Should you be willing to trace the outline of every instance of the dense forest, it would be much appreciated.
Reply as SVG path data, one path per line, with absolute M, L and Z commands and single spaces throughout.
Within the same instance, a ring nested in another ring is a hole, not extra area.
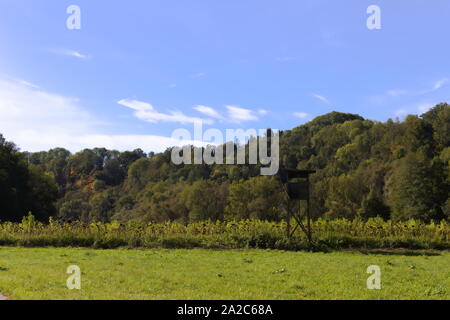
M 121 152 L 100 148 L 84 150 L 75 154 L 60 148 L 38 153 L 20 152 L 16 146 L 0 135 L 0 221 L 19 221 L 31 212 L 38 220 L 45 221 L 51 217 L 64 221 L 100 222 L 119 221 L 165 222 L 174 221 L 185 223 L 208 220 L 255 219 L 278 221 L 285 217 L 286 199 L 278 178 L 261 176 L 258 165 L 174 165 L 171 161 L 171 149 L 159 154 L 149 153 L 139 150 Z M 321 116 L 305 124 L 280 134 L 280 158 L 282 167 L 318 170 L 312 178 L 312 209 L 314 217 L 360 219 L 380 216 L 385 219 L 404 220 L 413 218 L 425 221 L 450 219 L 450 105 L 442 103 L 420 116 L 411 115 L 402 120 L 380 122 L 367 120 L 358 115 L 334 112 Z

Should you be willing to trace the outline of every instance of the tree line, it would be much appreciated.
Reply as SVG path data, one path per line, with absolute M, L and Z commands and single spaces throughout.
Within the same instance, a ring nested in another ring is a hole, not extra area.
M 51 217 L 65 221 L 101 222 L 134 220 L 144 222 L 178 221 L 184 223 L 208 220 L 245 219 L 258 219 L 272 221 L 282 220 L 286 213 L 286 198 L 278 177 L 261 177 L 258 165 L 174 165 L 171 161 L 171 148 L 159 154 L 145 152 L 139 149 L 123 152 L 103 148 L 87 149 L 74 154 L 61 148 L 36 153 L 22 152 L 13 144 L 0 135 L 0 221 L 18 221 L 31 212 L 38 220 L 45 221 Z M 419 219 L 427 222 L 450 219 L 450 106 L 443 102 L 421 116 L 409 115 L 402 121 L 389 119 L 385 122 L 371 121 L 354 114 L 334 112 L 318 117 L 308 123 L 280 133 L 280 159 L 282 167 L 318 170 L 312 178 L 312 209 L 314 217 L 351 219 L 377 217 L 396 220 Z

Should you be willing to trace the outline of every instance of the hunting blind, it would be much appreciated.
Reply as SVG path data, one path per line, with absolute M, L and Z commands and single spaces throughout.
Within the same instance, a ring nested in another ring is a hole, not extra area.
M 303 230 L 307 237 L 309 246 L 311 247 L 312 243 L 311 217 L 310 210 L 310 187 L 309 176 L 317 171 L 309 170 L 285 169 L 281 169 L 279 175 L 281 182 L 283 183 L 284 189 L 288 197 L 287 220 L 287 230 L 286 230 L 289 240 L 299 227 Z M 300 202 L 302 201 L 306 201 L 306 214 L 302 216 Z M 294 212 L 293 208 L 296 201 L 298 202 L 299 206 L 298 212 Z M 291 221 L 293 217 L 296 222 L 293 230 L 291 232 Z M 306 217 L 306 227 L 303 221 Z

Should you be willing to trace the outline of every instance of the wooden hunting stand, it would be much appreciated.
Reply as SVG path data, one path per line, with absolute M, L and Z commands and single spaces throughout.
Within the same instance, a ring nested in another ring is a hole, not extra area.
M 309 176 L 317 171 L 309 170 L 284 169 L 280 169 L 279 176 L 288 198 L 287 219 L 287 236 L 290 240 L 299 227 L 300 227 L 307 237 L 309 246 L 311 249 L 312 245 L 311 214 L 310 213 L 310 189 Z M 302 217 L 300 204 L 302 200 L 307 202 L 306 215 Z M 294 201 L 298 201 L 299 209 L 297 213 L 293 212 L 292 209 Z M 293 216 L 296 222 L 294 229 L 291 229 L 291 222 Z M 303 218 L 306 218 L 306 227 L 303 222 Z

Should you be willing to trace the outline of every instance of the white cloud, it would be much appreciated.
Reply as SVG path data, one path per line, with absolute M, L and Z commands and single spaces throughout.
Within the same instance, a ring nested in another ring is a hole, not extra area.
M 29 85 L 25 82 L 0 78 L 0 131 L 6 139 L 14 142 L 23 150 L 34 152 L 59 147 L 63 147 L 73 152 L 79 151 L 85 148 L 103 147 L 120 150 L 129 150 L 140 148 L 146 151 L 160 152 L 171 146 L 190 144 L 200 145 L 200 142 L 174 140 L 169 137 L 150 135 L 117 135 L 103 134 L 102 129 L 103 123 L 98 121 L 84 109 L 80 105 L 79 99 L 48 92 Z M 136 110 L 146 110 L 148 105 L 144 104 L 133 104 Z
M 156 123 L 160 121 L 167 122 L 172 122 L 185 124 L 190 123 L 200 123 L 211 124 L 214 122 L 210 119 L 204 119 L 196 117 L 191 117 L 186 115 L 179 111 L 171 111 L 169 114 L 161 113 L 154 109 L 154 107 L 149 103 L 136 100 L 128 99 L 123 99 L 119 101 L 118 100 L 118 104 L 135 110 L 134 114 L 136 118 L 151 123 Z
M 31 130 L 22 132 L 22 135 L 14 137 L 11 135 L 6 135 L 7 140 L 11 140 L 16 143 L 24 150 L 32 152 L 42 151 L 57 147 L 62 147 L 67 149 L 74 153 L 87 148 L 91 149 L 94 148 L 103 147 L 112 150 L 117 150 L 124 151 L 139 148 L 146 151 L 161 152 L 165 151 L 168 147 L 189 145 L 202 146 L 208 145 L 207 143 L 191 140 L 185 140 L 181 141 L 170 137 L 153 135 L 118 135 L 96 134 L 88 134 L 78 133 L 78 135 L 64 133 L 56 135 L 51 132 L 45 132 L 37 134 L 36 131 Z
M 210 117 L 222 120 L 227 120 L 232 122 L 251 121 L 259 120 L 258 115 L 263 116 L 269 113 L 266 109 L 259 109 L 255 111 L 254 110 L 246 109 L 236 106 L 226 106 L 228 113 L 228 119 L 226 119 L 217 111 L 213 108 L 206 106 L 198 105 L 193 108 L 201 113 L 202 113 Z
M 196 105 L 198 106 L 193 107 L 193 109 L 208 116 L 218 119 L 223 119 L 222 115 L 221 115 L 214 109 L 210 107 L 201 105 Z
M 51 49 L 50 51 L 56 54 L 63 55 L 67 56 L 72 57 L 83 60 L 86 60 L 91 58 L 89 55 L 83 54 L 77 51 L 69 49 Z
M 59 132 L 63 132 L 79 130 L 85 130 L 87 123 L 92 121 L 88 114 L 79 108 L 77 99 L 49 93 L 45 91 L 31 87 L 21 83 L 0 79 L 0 130 L 7 131 L 46 131 L 50 125 L 53 131 Z
M 390 96 L 395 97 L 408 94 L 408 91 L 406 90 L 402 90 L 395 89 L 387 91 L 387 94 Z
M 300 112 L 294 112 L 293 115 L 298 118 L 303 119 L 305 119 L 309 117 L 309 114 L 308 113 Z
M 254 121 L 259 120 L 258 118 L 252 110 L 242 108 L 235 106 L 226 106 L 230 120 L 234 122 L 249 121 Z
M 258 114 L 263 115 L 267 115 L 268 113 L 268 111 L 264 109 L 260 109 L 256 112 L 258 112 Z
M 405 95 L 423 95 L 431 93 L 438 90 L 442 88 L 449 83 L 449 79 L 447 78 L 442 78 L 433 83 L 431 89 L 421 90 L 414 90 L 394 89 L 388 90 L 385 94 L 376 96 L 369 97 L 369 102 L 373 104 L 380 104 L 384 103 L 387 97 L 397 97 Z
M 425 90 L 418 92 L 420 94 L 424 94 L 431 93 L 440 89 L 444 87 L 449 81 L 449 79 L 447 78 L 443 78 L 434 82 L 431 89 Z
M 34 89 L 39 89 L 40 87 L 30 82 L 20 79 L 15 79 L 15 81 L 16 81 L 20 84 L 27 86 Z
M 434 87 L 433 85 L 433 90 L 437 90 L 441 88 L 448 83 L 449 80 L 446 78 L 442 78 L 444 79 L 441 79 L 435 82 Z
M 42 149 L 48 149 L 48 147 L 65 146 L 73 146 L 71 142 L 73 136 L 81 133 L 88 132 L 90 127 L 95 125 L 95 121 L 84 111 L 79 107 L 77 99 L 54 94 L 35 88 L 36 86 L 30 86 L 24 83 L 0 79 L 0 130 L 8 139 L 13 141 L 26 150 L 36 151 Z M 51 141 L 54 143 L 46 144 Z
M 328 105 L 331 105 L 331 103 L 327 98 L 322 95 L 315 93 L 313 93 L 312 96 Z
M 403 117 L 409 114 L 422 114 L 427 112 L 431 109 L 436 105 L 436 103 L 432 103 L 426 102 L 427 103 L 422 103 L 418 105 L 414 105 L 401 108 L 394 111 L 394 114 L 399 117 Z
M 144 102 L 136 100 L 130 99 L 123 99 L 117 102 L 121 105 L 135 110 L 137 111 L 141 111 L 154 110 L 153 106 L 151 104 Z

